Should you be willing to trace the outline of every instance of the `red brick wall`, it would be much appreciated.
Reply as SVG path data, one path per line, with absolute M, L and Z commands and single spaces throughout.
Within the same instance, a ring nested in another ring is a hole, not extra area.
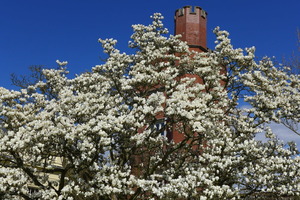
M 192 50 L 199 51 L 203 51 L 207 49 L 206 29 L 207 19 L 207 13 L 201 8 L 197 6 L 193 7 L 194 6 L 186 6 L 175 11 L 175 35 L 181 34 L 182 36 L 182 40 L 187 42 L 190 46 Z

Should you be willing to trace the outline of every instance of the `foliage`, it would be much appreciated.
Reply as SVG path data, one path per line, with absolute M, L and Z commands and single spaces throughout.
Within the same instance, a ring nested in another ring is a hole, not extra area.
M 66 78 L 66 68 L 44 70 L 43 74 L 46 80 L 17 91 L 0 88 L 1 115 L 0 150 L 0 193 L 6 199 L 20 198 L 29 199 L 175 199 L 241 199 L 256 193 L 294 196 L 300 194 L 300 160 L 293 142 L 287 148 L 277 139 L 268 125 L 272 121 L 279 122 L 283 119 L 299 122 L 300 116 L 299 76 L 275 67 L 268 58 L 255 62 L 254 48 L 244 50 L 232 48 L 227 32 L 216 28 L 214 32 L 217 38 L 215 50 L 209 52 L 199 53 L 190 51 L 186 43 L 181 41 L 179 36 L 164 36 L 167 32 L 162 23 L 160 14 L 155 14 L 151 25 L 135 25 L 130 47 L 136 49 L 136 53 L 132 55 L 123 54 L 115 48 L 116 41 L 111 39 L 99 40 L 108 56 L 106 63 L 94 67 L 90 73 L 84 73 L 72 79 Z M 171 132 L 179 132 L 184 140 L 176 143 L 161 133 L 166 132 L 169 137 Z M 265 131 L 267 142 L 255 141 L 255 135 Z M 38 188 L 38 192 L 29 195 L 29 188 L 33 185 Z M 51 98 L 43 92 L 46 87 L 54 94 Z M 62 160 L 61 165 L 52 164 L 57 157 Z M 203 84 L 196 81 L 200 77 Z M 57 175 L 56 179 L 52 179 L 51 175 Z M 225 66 L 228 72 L 223 72 Z

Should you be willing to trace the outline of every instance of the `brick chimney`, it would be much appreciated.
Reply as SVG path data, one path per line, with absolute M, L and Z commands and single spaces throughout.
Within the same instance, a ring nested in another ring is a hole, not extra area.
M 174 19 L 175 21 L 175 35 L 181 34 L 182 36 L 181 40 L 186 41 L 190 47 L 191 50 L 193 50 L 201 52 L 206 52 L 207 50 L 206 32 L 207 16 L 207 12 L 205 11 L 201 8 L 197 6 L 184 6 L 184 7 L 176 10 Z

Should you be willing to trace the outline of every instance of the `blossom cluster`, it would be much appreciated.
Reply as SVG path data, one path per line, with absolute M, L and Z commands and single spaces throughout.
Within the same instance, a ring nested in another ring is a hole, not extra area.
M 43 70 L 46 82 L 39 82 L 19 91 L 0 88 L 0 198 L 11 199 L 85 199 L 242 199 L 254 193 L 295 196 L 300 195 L 300 159 L 294 145 L 287 146 L 280 142 L 268 126 L 271 122 L 300 121 L 300 80 L 298 75 L 291 74 L 277 67 L 267 57 L 259 62 L 255 61 L 255 49 L 234 49 L 230 41 L 228 32 L 216 28 L 214 32 L 217 38 L 215 50 L 208 52 L 198 52 L 190 51 L 187 44 L 180 40 L 180 36 L 166 36 L 167 32 L 162 23 L 163 16 L 155 12 L 150 25 L 133 25 L 134 32 L 128 45 L 137 51 L 133 54 L 122 53 L 115 47 L 116 41 L 112 39 L 98 39 L 108 56 L 105 64 L 94 66 L 90 72 L 83 73 L 72 79 L 66 78 L 66 68 Z M 268 139 L 264 142 L 255 140 L 256 134 L 265 132 Z M 170 136 L 176 132 L 182 136 L 182 140 L 174 142 Z M 36 188 L 36 193 L 29 193 L 32 187 Z M 63 67 L 67 62 L 56 61 Z M 244 102 L 248 104 L 248 108 L 243 107 Z M 57 164 L 58 157 L 61 162 Z

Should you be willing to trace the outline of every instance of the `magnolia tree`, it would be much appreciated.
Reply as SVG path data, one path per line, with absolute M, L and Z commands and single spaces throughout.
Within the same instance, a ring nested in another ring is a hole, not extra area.
M 57 70 L 44 70 L 43 74 L 46 80 L 17 91 L 0 88 L 0 126 L 0 194 L 3 199 L 94 199 L 243 199 L 254 194 L 281 196 L 300 196 L 300 161 L 295 144 L 291 143 L 285 145 L 276 138 L 269 126 L 271 122 L 280 123 L 283 119 L 298 123 L 300 118 L 300 80 L 298 75 L 292 75 L 274 66 L 268 58 L 258 62 L 254 59 L 254 47 L 244 50 L 232 48 L 227 32 L 215 29 L 217 41 L 214 51 L 199 53 L 190 51 L 187 44 L 181 41 L 179 36 L 166 36 L 167 32 L 161 21 L 163 17 L 159 14 L 155 14 L 150 25 L 133 25 L 134 32 L 129 46 L 137 51 L 131 56 L 121 52 L 115 48 L 116 41 L 111 39 L 99 40 L 108 56 L 107 61 L 102 65 L 95 66 L 91 71 L 70 79 L 65 76 L 67 72 L 64 67 Z M 182 135 L 182 141 L 176 143 L 163 133 L 168 131 L 167 135 L 175 131 Z M 255 140 L 256 134 L 264 132 L 267 140 L 263 142 Z M 198 82 L 199 77 L 203 83 Z

